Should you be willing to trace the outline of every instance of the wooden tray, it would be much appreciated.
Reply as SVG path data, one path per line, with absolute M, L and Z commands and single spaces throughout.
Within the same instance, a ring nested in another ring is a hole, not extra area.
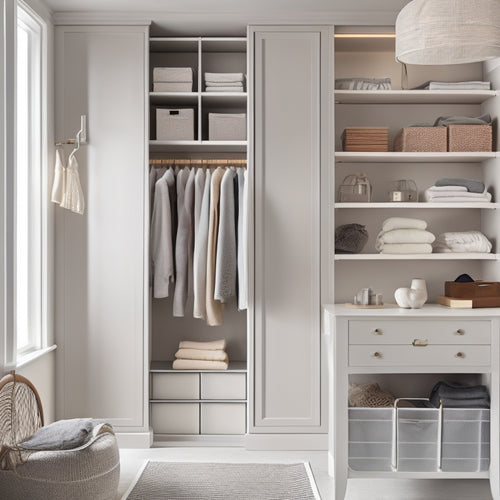
M 365 305 L 349 303 L 347 303 L 346 302 L 345 307 L 349 308 L 362 309 L 380 309 L 385 307 L 385 305 L 384 304 L 376 305 Z

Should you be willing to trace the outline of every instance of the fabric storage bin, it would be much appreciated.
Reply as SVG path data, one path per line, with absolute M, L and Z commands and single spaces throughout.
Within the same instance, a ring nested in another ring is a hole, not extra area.
M 192 88 L 193 86 L 192 82 L 153 82 L 153 92 L 192 92 Z
M 408 472 L 432 472 L 438 469 L 438 444 L 439 410 L 430 408 L 399 408 L 397 439 L 394 430 L 394 408 L 349 408 L 349 466 L 354 470 L 369 471 L 391 471 L 395 444 L 397 445 L 398 461 L 398 470 Z M 490 412 L 485 409 L 458 409 L 444 408 L 443 413 L 442 452 L 442 470 L 448 472 L 475 472 L 489 470 Z
M 448 125 L 448 151 L 453 152 L 492 152 L 492 125 Z
M 447 152 L 447 129 L 444 127 L 406 127 L 400 130 L 396 135 L 394 139 L 394 151 L 407 152 Z
M 246 128 L 246 113 L 235 114 L 215 113 L 208 113 L 209 139 L 211 141 L 217 141 L 246 140 L 247 131 Z
M 157 140 L 194 140 L 194 108 L 157 108 L 156 113 L 156 136 Z

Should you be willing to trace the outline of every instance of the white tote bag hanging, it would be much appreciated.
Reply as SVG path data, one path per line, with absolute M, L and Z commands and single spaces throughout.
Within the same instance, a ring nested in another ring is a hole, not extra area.
M 60 148 L 56 149 L 56 154 L 54 174 L 53 184 L 51 194 L 51 201 L 60 205 L 65 192 L 66 176 L 66 170 L 62 156 L 62 152 Z
M 70 210 L 75 213 L 83 214 L 85 206 L 83 191 L 81 186 L 78 169 L 78 163 L 73 150 L 68 159 L 68 164 L 66 168 L 66 179 L 64 195 L 60 205 L 62 207 Z

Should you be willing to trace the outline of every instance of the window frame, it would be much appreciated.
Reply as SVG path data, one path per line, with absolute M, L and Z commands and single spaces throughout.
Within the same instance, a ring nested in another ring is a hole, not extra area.
M 16 0 L 15 41 L 17 45 L 17 31 L 20 27 L 28 33 L 28 94 L 29 98 L 28 113 L 28 184 L 27 188 L 29 203 L 28 210 L 28 232 L 30 244 L 34 239 L 37 250 L 35 256 L 29 256 L 29 269 L 26 274 L 35 273 L 35 291 L 28 289 L 26 309 L 27 313 L 27 342 L 19 348 L 17 342 L 19 333 L 18 316 L 18 268 L 17 227 L 19 215 L 17 204 L 17 174 L 18 170 L 17 145 L 20 139 L 17 135 L 18 95 L 15 96 L 15 139 L 14 154 L 16 158 L 13 183 L 14 198 L 13 205 L 14 224 L 13 231 L 13 300 L 13 337 L 10 341 L 12 351 L 11 356 L 16 365 L 22 364 L 35 353 L 47 347 L 48 265 L 47 226 L 48 217 L 47 172 L 47 119 L 46 85 L 47 79 L 47 27 L 42 18 L 22 0 Z M 17 79 L 17 65 L 18 61 L 16 45 L 14 74 Z M 29 275 L 28 283 L 33 283 L 33 277 Z M 13 91 L 17 93 L 17 82 Z

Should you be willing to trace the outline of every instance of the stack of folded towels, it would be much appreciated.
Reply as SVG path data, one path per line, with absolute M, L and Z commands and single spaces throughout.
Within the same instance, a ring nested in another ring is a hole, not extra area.
M 179 348 L 175 355 L 175 360 L 173 363 L 173 369 L 205 369 L 224 370 L 228 368 L 229 360 L 226 351 L 226 339 L 206 342 L 184 341 L 179 342 Z
M 492 248 L 492 244 L 482 232 L 478 231 L 466 231 L 464 232 L 448 232 L 439 234 L 434 243 L 434 253 L 490 253 Z
M 439 381 L 433 388 L 429 397 L 429 400 L 432 406 L 439 408 L 441 402 L 444 407 L 453 408 L 490 408 L 490 400 L 487 387 L 483 385 L 469 386 L 456 385 L 443 381 Z
M 376 241 L 376 249 L 379 253 L 388 254 L 423 254 L 432 253 L 432 244 L 435 240 L 435 236 L 426 230 L 428 222 L 418 219 L 393 217 L 385 220 L 382 227 L 382 231 L 378 235 Z
M 193 72 L 192 67 L 155 67 L 153 70 L 153 92 L 192 92 Z
M 244 73 L 213 73 L 205 72 L 205 83 L 207 92 L 244 92 Z
M 443 203 L 464 202 L 491 202 L 492 197 L 490 193 L 486 191 L 484 183 L 478 180 L 461 178 L 443 178 L 437 180 L 434 185 L 430 187 L 425 191 L 424 195 L 426 202 L 439 202 Z

